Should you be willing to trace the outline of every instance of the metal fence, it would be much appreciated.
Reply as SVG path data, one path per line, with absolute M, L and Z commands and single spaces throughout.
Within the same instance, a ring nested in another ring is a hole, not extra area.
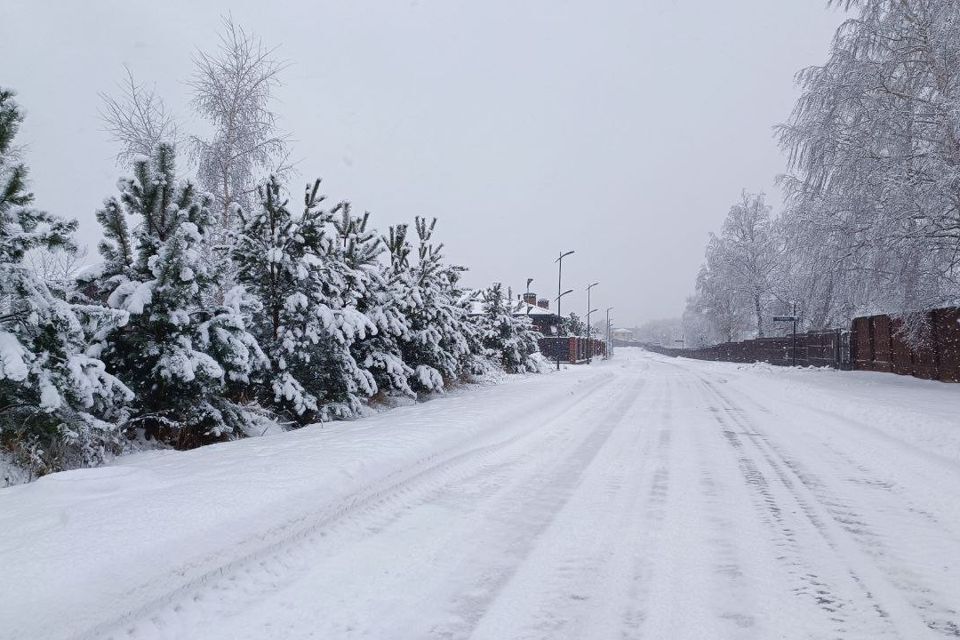
M 648 350 L 671 356 L 680 356 L 705 360 L 748 363 L 765 362 L 775 365 L 817 366 L 872 371 L 880 371 L 950 382 L 960 382 L 960 306 L 927 311 L 928 335 L 919 347 L 909 344 L 901 335 L 902 320 L 886 315 L 854 318 L 849 330 L 832 330 L 801 333 L 794 336 L 765 338 L 720 344 L 702 348 L 682 349 L 643 344 Z

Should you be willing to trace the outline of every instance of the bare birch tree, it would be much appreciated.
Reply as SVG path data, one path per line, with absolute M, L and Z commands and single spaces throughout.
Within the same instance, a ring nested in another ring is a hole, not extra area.
M 212 194 L 222 229 L 230 229 L 235 224 L 234 208 L 238 206 L 250 211 L 250 197 L 255 192 L 257 182 L 267 174 L 282 175 L 288 167 L 288 139 L 279 129 L 277 115 L 272 109 L 273 92 L 280 84 L 280 73 L 286 64 L 275 57 L 276 50 L 266 48 L 258 38 L 242 29 L 229 16 L 224 18 L 217 49 L 212 52 L 199 51 L 195 57 L 195 73 L 191 81 L 193 92 L 193 106 L 197 114 L 213 127 L 209 138 L 194 137 L 194 144 L 200 185 Z

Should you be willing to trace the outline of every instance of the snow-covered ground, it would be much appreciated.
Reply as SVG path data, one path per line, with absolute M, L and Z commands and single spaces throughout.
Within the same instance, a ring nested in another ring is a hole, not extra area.
M 960 636 L 960 387 L 879 374 L 783 369 L 674 360 L 621 348 L 615 360 L 476 389 L 358 421 L 180 452 L 134 455 L 111 467 L 54 474 L 32 484 L 0 490 L 0 638 L 536 638 L 870 638 L 939 638 Z

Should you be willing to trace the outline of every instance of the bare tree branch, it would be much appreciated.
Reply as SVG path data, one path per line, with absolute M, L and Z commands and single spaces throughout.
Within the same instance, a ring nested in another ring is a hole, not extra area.
M 120 147 L 116 158 L 118 164 L 128 165 L 137 157 L 151 155 L 160 141 L 175 144 L 179 141 L 179 132 L 175 120 L 166 108 L 162 99 L 151 89 L 137 83 L 130 68 L 124 66 L 126 76 L 123 82 L 118 85 L 120 92 L 117 97 L 104 93 L 99 94 L 102 102 L 100 116 L 106 131 Z

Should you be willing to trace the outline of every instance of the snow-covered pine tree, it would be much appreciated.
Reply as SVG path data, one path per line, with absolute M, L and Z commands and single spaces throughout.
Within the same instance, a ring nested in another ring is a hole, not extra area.
M 377 391 L 372 375 L 358 365 L 351 352 L 352 343 L 377 330 L 356 305 L 361 278 L 345 259 L 345 253 L 331 229 L 331 222 L 343 205 L 332 211 L 322 210 L 318 180 L 306 189 L 303 215 L 296 216 L 291 212 L 278 180 L 272 176 L 259 190 L 260 206 L 252 216 L 240 211 L 241 229 L 234 241 L 238 280 L 260 301 L 263 310 L 255 316 L 255 330 L 271 362 L 272 372 L 262 387 L 267 390 L 265 401 L 301 424 L 333 417 L 349 417 L 360 413 L 364 400 Z
M 407 238 L 407 225 L 400 225 L 391 228 L 387 242 L 391 255 L 391 267 L 409 329 L 402 344 L 403 360 L 414 370 L 410 380 L 411 389 L 419 393 L 428 393 L 442 390 L 446 384 L 463 374 L 472 357 L 468 340 L 467 311 L 461 301 L 463 294 L 458 285 L 462 268 L 446 264 L 443 259 L 442 246 L 431 242 L 437 219 L 428 222 L 425 218 L 417 217 L 415 223 L 418 239 L 417 263 L 410 262 L 411 247 Z
M 476 315 L 475 308 L 478 294 L 481 300 L 486 291 L 468 291 L 460 298 L 460 306 L 466 311 L 463 324 L 464 336 L 469 354 L 466 360 L 463 373 L 469 376 L 481 377 L 501 371 L 498 360 L 485 343 L 487 321 L 485 314 Z
M 376 332 L 377 328 L 366 315 L 358 309 L 358 301 L 364 294 L 361 288 L 365 280 L 348 262 L 345 249 L 337 239 L 336 231 L 325 228 L 325 232 L 312 257 L 309 297 L 311 310 L 320 319 L 324 332 L 323 339 L 319 340 L 312 351 L 313 362 L 304 383 L 320 398 L 320 416 L 322 420 L 354 417 L 360 414 L 366 401 L 377 392 L 377 387 L 373 375 L 358 364 L 352 352 L 353 344 Z M 340 202 L 329 214 L 328 221 L 332 222 L 347 205 Z
M 357 363 L 372 375 L 376 386 L 376 392 L 383 396 L 415 396 L 408 383 L 413 371 L 403 360 L 401 341 L 408 332 L 407 323 L 402 311 L 396 274 L 385 265 L 381 258 L 386 249 L 384 241 L 375 231 L 368 228 L 369 212 L 360 217 L 353 215 L 348 202 L 341 207 L 340 216 L 334 222 L 345 261 L 353 280 L 350 288 L 355 292 L 354 300 L 357 310 L 365 315 L 376 329 L 353 342 L 352 352 Z
M 483 293 L 483 314 L 480 321 L 482 336 L 482 343 L 487 353 L 499 367 L 508 373 L 519 373 L 539 370 L 533 355 L 539 353 L 537 334 L 533 329 L 530 319 L 522 315 L 514 315 L 511 308 L 511 301 L 503 296 L 502 283 L 495 283 Z
M 302 292 L 310 287 L 310 270 L 315 252 L 312 245 L 319 243 L 323 235 L 324 213 L 318 205 L 323 199 L 318 194 L 319 182 L 306 192 L 303 214 L 297 219 L 291 213 L 276 177 L 272 177 L 258 189 L 259 206 L 252 215 L 239 210 L 240 229 L 234 239 L 233 260 L 237 269 L 236 279 L 259 301 L 260 306 L 250 325 L 270 362 L 270 371 L 261 374 L 261 401 L 295 421 L 309 422 L 317 410 L 317 398 L 303 387 L 296 374 L 299 369 L 309 368 L 311 348 L 322 334 L 317 318 L 311 311 L 308 297 Z
M 40 278 L 23 263 L 24 255 L 32 249 L 72 249 L 70 236 L 76 227 L 76 221 L 68 222 L 32 207 L 33 194 L 27 191 L 27 169 L 20 161 L 12 142 L 23 119 L 11 91 L 0 89 L 0 450 L 12 453 L 16 461 L 35 473 L 44 473 L 72 466 L 86 466 L 100 462 L 108 450 L 117 450 L 121 441 L 115 425 L 103 420 L 119 411 L 123 402 L 130 399 L 132 393 L 115 377 L 106 372 L 104 364 L 87 347 L 86 327 L 112 327 L 125 321 L 127 315 L 96 307 L 78 307 L 54 296 Z
M 247 330 L 243 316 L 243 291 L 231 291 L 222 304 L 214 304 L 219 287 L 206 256 L 211 220 L 209 196 L 197 194 L 193 184 L 176 180 L 174 168 L 175 157 L 172 145 L 159 144 L 152 158 L 142 157 L 134 160 L 134 178 L 119 181 L 120 198 L 109 198 L 98 215 L 107 239 L 100 246 L 105 263 L 97 285 L 111 307 L 129 312 L 131 321 L 103 336 L 102 355 L 111 371 L 121 372 L 137 396 L 128 426 L 183 448 L 260 429 L 260 419 L 253 409 L 243 404 L 251 375 L 267 361 L 253 335 Z M 131 233 L 125 217 L 139 217 L 139 223 Z
M 567 318 L 564 318 L 561 327 L 562 335 L 573 336 L 583 336 L 586 332 L 586 327 L 585 323 L 577 313 L 571 312 Z

